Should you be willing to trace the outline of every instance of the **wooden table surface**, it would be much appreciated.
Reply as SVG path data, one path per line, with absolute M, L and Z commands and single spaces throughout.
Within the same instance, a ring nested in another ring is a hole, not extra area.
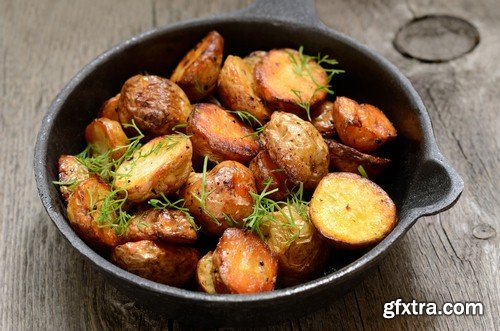
M 320 17 L 327 25 L 351 36 L 386 56 L 413 82 L 428 108 L 440 149 L 465 179 L 465 190 L 459 202 L 450 210 L 439 215 L 420 219 L 404 238 L 366 279 L 346 295 L 309 316 L 268 327 L 275 330 L 299 329 L 408 329 L 492 330 L 499 329 L 499 222 L 499 141 L 500 123 L 498 118 L 500 101 L 500 2 L 496 0 L 374 0 L 370 1 L 318 0 L 315 4 Z M 252 0 L 183 1 L 85 0 L 0 0 L 0 127 L 2 140 L 0 147 L 0 330 L 145 329 L 185 329 L 181 324 L 140 308 L 130 299 L 121 294 L 71 248 L 48 218 L 37 195 L 32 166 L 36 134 L 48 106 L 59 91 L 81 67 L 114 44 L 153 27 L 187 19 L 230 12 L 247 6 Z M 401 56 L 392 44 L 397 29 L 413 18 L 434 13 L 458 16 L 473 24 L 479 31 L 481 43 L 470 53 L 445 63 L 425 63 Z M 484 316 L 402 316 L 389 320 L 382 319 L 383 303 L 396 299 L 439 302 L 480 301 L 484 303 Z

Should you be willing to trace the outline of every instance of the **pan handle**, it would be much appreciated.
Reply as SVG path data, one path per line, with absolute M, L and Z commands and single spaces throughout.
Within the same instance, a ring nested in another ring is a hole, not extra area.
M 315 0 L 289 0 L 285 1 L 281 0 L 256 0 L 250 5 L 244 9 L 235 13 L 235 16 L 246 17 L 254 17 L 274 19 L 280 19 L 318 26 L 322 24 L 316 14 L 315 7 Z

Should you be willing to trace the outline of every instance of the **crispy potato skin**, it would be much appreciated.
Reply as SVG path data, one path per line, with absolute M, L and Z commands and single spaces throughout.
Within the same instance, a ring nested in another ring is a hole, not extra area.
M 311 122 L 321 135 L 325 138 L 331 138 L 335 136 L 336 132 L 335 126 L 333 118 L 333 102 L 329 101 L 323 101 L 314 112 L 313 118 L 312 118 Z
M 328 78 L 324 69 L 312 59 L 305 65 L 309 68 L 300 68 L 299 64 L 301 61 L 299 53 L 295 50 L 291 49 L 273 49 L 256 64 L 255 69 L 256 84 L 258 93 L 264 101 L 267 107 L 272 111 L 284 111 L 293 113 L 302 117 L 306 117 L 306 112 L 298 103 L 305 102 L 309 103 L 312 109 L 325 99 L 327 92 L 323 89 L 318 91 L 318 86 L 328 86 Z
M 267 196 L 276 201 L 284 200 L 289 194 L 289 190 L 293 188 L 289 179 L 283 169 L 280 169 L 271 159 L 268 152 L 263 150 L 250 162 L 249 168 L 254 176 L 257 190 L 260 194 L 265 188 L 268 180 L 272 181 L 267 190 L 268 192 L 277 188 L 279 190 Z
M 391 232 L 397 221 L 396 208 L 393 202 L 386 192 L 373 182 L 358 175 L 351 173 L 343 172 L 339 173 L 331 173 L 322 179 L 315 191 L 310 202 L 310 213 L 311 221 L 318 230 L 336 249 L 357 249 L 371 246 L 379 242 Z
M 379 176 L 383 171 L 389 167 L 391 163 L 390 159 L 374 156 L 360 152 L 353 148 L 339 143 L 330 139 L 325 139 L 329 149 L 330 157 L 330 167 L 336 171 L 358 173 L 358 166 L 361 164 L 369 176 Z
M 119 116 L 121 124 L 126 124 L 134 122 L 142 132 L 151 137 L 173 133 L 173 128 L 179 124 L 186 123 L 188 117 L 191 111 L 191 105 L 187 97 L 181 88 L 169 80 L 158 76 L 150 75 L 137 75 L 128 79 L 122 87 L 119 102 Z
M 248 231 L 234 228 L 226 229 L 220 240 L 213 254 L 214 282 L 215 288 L 218 293 L 235 293 L 239 294 L 264 292 L 273 290 L 275 286 L 278 269 L 278 261 L 267 245 L 254 234 Z
M 181 87 L 192 102 L 200 101 L 212 93 L 216 86 L 222 63 L 224 44 L 224 40 L 222 36 L 215 31 L 211 31 L 193 49 L 189 51 L 179 63 L 173 73 L 170 79 Z
M 207 172 L 205 177 L 206 183 L 205 187 L 206 197 L 204 210 L 197 197 L 202 197 L 202 177 L 192 175 L 181 191 L 181 195 L 185 200 L 185 205 L 193 216 L 205 234 L 215 236 L 219 236 L 223 233 L 225 229 L 231 226 L 242 226 L 244 218 L 250 215 L 253 210 L 254 201 L 249 192 L 256 192 L 254 177 L 249 169 L 240 163 L 233 161 L 224 161 L 215 166 L 211 171 Z M 236 223 L 228 222 L 227 217 L 229 217 Z
M 194 104 L 192 112 L 188 120 L 188 125 L 186 129 L 187 134 L 191 135 L 191 140 L 197 155 L 208 157 L 210 161 L 218 163 L 227 160 L 233 160 L 247 165 L 258 152 L 260 147 L 258 141 L 252 136 L 253 130 L 244 124 L 234 116 L 216 105 L 203 103 L 205 104 Z
M 255 92 L 255 80 L 252 68 L 241 57 L 229 55 L 226 59 L 220 73 L 218 83 L 218 93 L 222 103 L 227 109 L 236 110 L 242 110 L 247 111 L 253 115 L 263 124 L 270 119 L 270 111 L 264 105 L 261 99 Z
M 197 283 L 200 290 L 206 293 L 213 294 L 217 293 L 215 289 L 214 280 L 214 272 L 212 256 L 213 258 L 213 253 L 214 252 L 210 251 L 202 257 L 199 261 L 197 266 L 196 277 Z
M 111 156 L 115 160 L 121 157 L 126 152 L 126 146 L 129 142 L 128 139 L 119 122 L 103 117 L 94 119 L 86 128 L 85 133 L 85 138 L 88 143 L 92 145 L 93 151 L 99 154 L 104 154 L 109 151 L 112 151 Z
M 119 113 L 119 105 L 120 93 L 118 93 L 118 94 L 111 98 L 105 101 L 102 106 L 98 115 L 98 117 L 104 117 L 115 121 L 120 122 Z
M 111 261 L 122 268 L 141 277 L 171 286 L 182 287 L 194 276 L 199 257 L 198 251 L 191 247 L 181 246 L 147 240 L 132 242 L 117 246 L 113 249 L 111 256 Z
M 71 226 L 80 237 L 90 246 L 97 250 L 106 250 L 115 246 L 119 243 L 119 239 L 114 230 L 110 227 L 99 227 L 96 221 L 101 209 L 102 201 L 110 191 L 110 186 L 96 177 L 92 176 L 79 184 L 74 192 L 70 196 L 68 200 L 67 211 L 67 215 Z
M 290 286 L 298 284 L 311 279 L 319 274 L 324 270 L 330 251 L 330 247 L 326 241 L 305 216 L 298 212 L 295 206 L 283 207 L 283 209 L 287 216 L 293 218 L 294 226 L 290 226 L 288 220 L 279 212 L 275 212 L 272 217 L 273 221 L 268 222 L 264 224 L 262 231 L 265 237 L 265 241 L 278 258 L 279 264 L 278 282 L 283 286 Z M 307 206 L 303 212 L 307 218 L 308 213 Z
M 355 101 L 346 97 L 338 97 L 334 103 L 333 112 L 334 123 L 339 137 L 343 144 L 354 148 L 361 152 L 367 153 L 375 150 L 388 141 L 395 138 L 397 134 L 395 128 L 382 111 L 373 105 L 365 104 L 359 104 Z
M 192 146 L 188 137 L 181 135 L 170 135 L 168 136 L 161 136 L 153 139 L 136 151 L 130 160 L 125 160 L 117 169 L 118 174 L 115 180 L 115 188 L 128 191 L 127 199 L 132 202 L 141 202 L 151 198 L 159 196 L 161 193 L 168 194 L 172 193 L 181 187 L 188 178 L 192 167 Z
M 87 168 L 82 164 L 78 160 L 75 156 L 67 155 L 63 155 L 58 158 L 58 163 L 59 181 L 65 183 L 63 182 L 72 183 L 69 185 L 61 185 L 60 190 L 63 197 L 66 201 L 76 188 L 80 182 L 89 178 L 89 172 Z
M 329 160 L 328 147 L 317 130 L 312 124 L 301 119 L 297 116 L 289 113 L 281 112 L 274 112 L 264 131 L 261 135 L 265 144 L 265 148 L 273 161 L 278 167 L 283 169 L 288 177 L 294 184 L 303 183 L 305 188 L 314 188 L 318 183 L 328 172 Z
M 121 238 L 121 242 L 126 242 L 146 240 L 158 241 L 185 244 L 191 244 L 195 242 L 197 238 L 197 233 L 193 228 L 185 214 L 178 210 L 172 210 L 164 209 L 162 210 L 150 208 L 138 213 L 131 218 L 127 226 L 127 230 Z

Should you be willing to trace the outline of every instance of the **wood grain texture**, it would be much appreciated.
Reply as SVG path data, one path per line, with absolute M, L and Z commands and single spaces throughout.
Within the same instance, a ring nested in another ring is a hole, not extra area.
M 353 37 L 384 55 L 407 75 L 420 93 L 429 111 L 440 148 L 465 179 L 466 188 L 456 207 L 439 215 L 421 219 L 373 272 L 351 292 L 321 310 L 306 317 L 266 328 L 271 330 L 390 329 L 437 329 L 492 330 L 500 328 L 499 235 L 500 196 L 497 181 L 500 168 L 500 123 L 498 117 L 500 70 L 500 3 L 496 0 L 407 0 L 337 1 L 317 0 L 319 17 L 328 25 Z M 36 134 L 45 111 L 58 92 L 81 67 L 114 44 L 152 27 L 181 20 L 233 11 L 244 7 L 252 1 L 184 1 L 38 0 L 0 0 L 0 131 L 3 139 L 0 148 L 0 330 L 69 330 L 158 329 L 183 330 L 189 328 L 138 307 L 131 299 L 122 295 L 86 261 L 76 254 L 51 223 L 39 200 L 33 179 L 32 156 Z M 444 13 L 464 18 L 476 26 L 481 36 L 481 42 L 473 52 L 450 62 L 439 64 L 425 64 L 403 57 L 393 48 L 392 41 L 398 28 L 412 18 L 433 13 Z M 382 319 L 383 303 L 399 298 L 422 301 L 482 301 L 486 307 L 484 316 L 469 317 L 463 316 L 403 316 L 388 320 Z

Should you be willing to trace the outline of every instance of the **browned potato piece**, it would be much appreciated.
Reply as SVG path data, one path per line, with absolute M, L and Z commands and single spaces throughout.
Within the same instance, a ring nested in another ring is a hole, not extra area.
M 252 136 L 253 130 L 244 124 L 234 116 L 216 105 L 204 103 L 194 105 L 193 110 L 188 120 L 188 125 L 186 129 L 187 134 L 192 135 L 191 140 L 197 155 L 206 156 L 212 161 L 217 163 L 226 160 L 233 160 L 247 165 L 257 153 L 260 147 L 257 140 Z
M 288 195 L 291 188 L 292 184 L 283 169 L 278 167 L 271 159 L 267 151 L 263 150 L 252 160 L 249 166 L 250 171 L 253 173 L 255 180 L 257 190 L 259 193 L 264 190 L 269 179 L 271 183 L 268 187 L 267 192 L 271 191 L 277 188 L 279 190 L 267 196 L 276 201 L 284 200 Z
M 230 228 L 224 232 L 213 254 L 214 282 L 215 288 L 218 293 L 234 293 L 238 294 L 270 291 L 274 289 L 276 281 L 278 269 L 278 263 L 276 258 L 267 245 L 254 234 L 248 231 L 235 228 Z
M 87 142 L 92 145 L 93 152 L 97 152 L 99 154 L 104 154 L 109 151 L 111 151 L 111 157 L 116 160 L 120 158 L 126 151 L 126 145 L 129 143 L 128 139 L 119 122 L 103 117 L 95 119 L 86 127 L 85 136 Z
M 73 192 L 79 184 L 81 182 L 89 177 L 89 172 L 87 168 L 81 163 L 78 160 L 75 156 L 63 155 L 59 157 L 58 163 L 59 181 L 61 183 L 60 188 L 61 193 L 64 199 L 67 201 L 69 197 Z
M 199 101 L 210 95 L 216 86 L 217 81 L 221 67 L 223 55 L 224 43 L 223 37 L 215 31 L 210 31 L 204 39 L 199 42 L 193 49 L 189 51 L 179 63 L 175 69 L 170 79 L 181 87 L 192 102 Z
M 252 73 L 254 73 L 255 66 L 268 54 L 266 53 L 268 52 L 260 50 L 262 51 L 255 51 L 251 53 L 243 59 L 250 67 Z
M 305 188 L 314 188 L 324 175 L 328 174 L 329 157 L 327 145 L 317 130 L 312 124 L 301 119 L 297 116 L 289 113 L 281 112 L 274 112 L 271 118 L 262 134 L 266 150 L 268 151 L 271 158 L 279 168 L 283 168 L 286 174 L 294 184 L 303 183 Z
M 318 89 L 322 86 L 328 86 L 329 82 L 325 70 L 315 61 L 311 59 L 307 62 L 302 60 L 299 54 L 296 50 L 288 49 L 275 49 L 268 52 L 255 67 L 256 84 L 258 93 L 262 98 L 269 109 L 272 111 L 276 110 L 281 111 L 292 112 L 305 118 L 307 112 L 298 104 L 303 103 L 308 103 L 312 109 L 326 98 L 326 93 L 325 89 Z
M 282 208 L 284 215 L 280 212 L 274 212 L 261 229 L 265 237 L 266 242 L 278 258 L 279 264 L 278 282 L 283 286 L 290 286 L 298 284 L 311 279 L 321 273 L 324 269 L 330 252 L 328 244 L 314 226 L 309 222 L 307 206 L 303 206 L 300 213 L 295 205 L 287 205 Z
M 103 117 L 108 118 L 115 121 L 120 122 L 119 113 L 119 105 L 120 93 L 118 93 L 118 94 L 104 102 L 100 111 L 98 115 L 98 117 Z
M 85 180 L 79 184 L 74 192 L 70 196 L 68 200 L 67 211 L 67 215 L 71 226 L 79 236 L 90 246 L 98 250 L 108 249 L 117 245 L 119 241 L 114 229 L 110 227 L 102 226 L 96 221 L 98 219 L 101 212 L 102 203 L 106 196 L 110 191 L 110 186 L 94 176 Z
M 255 92 L 255 78 L 251 67 L 240 57 L 229 55 L 225 61 L 220 73 L 218 83 L 218 93 L 223 104 L 227 109 L 242 111 L 247 111 L 257 118 L 261 125 L 268 121 L 270 117 L 270 112 L 264 105 L 261 99 Z
M 210 251 L 199 260 L 197 267 L 196 277 L 198 285 L 201 291 L 211 294 L 215 294 L 216 292 L 214 282 L 214 274 L 213 261 L 212 257 L 214 252 Z
M 339 143 L 330 139 L 325 139 L 329 149 L 330 155 L 330 167 L 337 171 L 357 173 L 359 172 L 358 168 L 361 164 L 365 170 L 368 176 L 377 176 L 391 164 L 391 160 L 389 159 L 362 153 L 353 148 Z
M 324 138 L 329 138 L 333 137 L 336 133 L 336 131 L 333 119 L 333 102 L 329 101 L 325 101 L 319 105 L 319 106 L 314 112 L 311 122 Z
M 396 131 L 394 127 L 381 110 L 374 106 L 367 104 L 359 104 L 355 101 L 346 97 L 337 97 L 333 109 L 333 116 L 336 129 L 340 140 L 346 145 L 354 148 L 362 152 L 370 152 L 375 150 L 388 141 L 396 137 Z
M 149 240 L 142 240 L 142 241 L 126 243 L 115 247 L 111 255 L 111 261 L 120 267 L 130 272 L 142 277 L 156 282 L 178 287 L 184 286 L 194 276 L 199 257 L 199 253 L 195 248 L 151 241 Z
M 335 247 L 341 249 L 355 249 L 367 247 L 378 243 L 391 232 L 397 221 L 396 209 L 394 203 L 384 190 L 369 180 L 355 174 L 344 172 L 340 173 L 331 173 L 322 179 L 315 191 L 310 202 L 310 215 L 312 222 L 321 234 Z
M 191 171 L 192 146 L 188 136 L 178 134 L 174 135 L 161 136 L 151 140 L 134 153 L 131 159 L 124 161 L 118 168 L 114 186 L 118 189 L 127 190 L 127 199 L 132 202 L 140 202 L 158 196 L 162 193 L 167 194 L 172 193 L 182 186 L 187 179 Z
M 191 105 L 187 97 L 181 88 L 174 83 L 164 78 L 152 75 L 136 75 L 127 80 L 122 87 L 119 105 L 119 117 L 122 124 L 132 123 L 133 120 L 140 130 L 147 135 L 152 137 L 173 133 L 173 128 L 178 125 L 186 122 L 191 110 Z
M 183 188 L 180 195 L 185 199 L 185 205 L 201 227 L 201 230 L 208 235 L 221 235 L 224 230 L 231 226 L 242 226 L 244 218 L 251 214 L 253 210 L 254 201 L 249 192 L 256 192 L 254 177 L 249 169 L 240 163 L 233 161 L 223 161 L 217 165 L 210 171 L 205 174 L 205 183 L 204 187 L 202 176 L 190 176 L 194 180 L 189 180 Z
M 178 210 L 171 210 L 165 209 L 161 210 L 152 208 L 143 211 L 132 217 L 128 223 L 126 232 L 121 238 L 122 242 L 138 241 L 143 240 L 163 241 L 184 244 L 190 244 L 195 242 L 197 238 L 197 234 L 186 215 Z

